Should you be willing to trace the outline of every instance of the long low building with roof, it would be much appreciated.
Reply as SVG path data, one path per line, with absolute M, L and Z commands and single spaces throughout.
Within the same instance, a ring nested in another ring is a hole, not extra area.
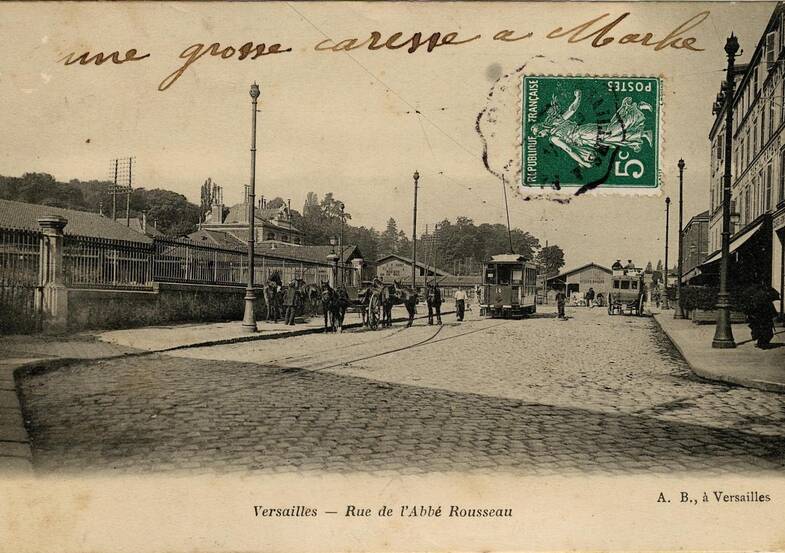
M 64 217 L 68 222 L 64 229 L 64 234 L 113 240 L 118 240 L 150 244 L 153 240 L 142 231 L 125 225 L 125 220 L 114 220 L 96 213 L 44 205 L 27 203 L 8 200 L 0 200 L 0 228 L 39 231 L 38 218 L 54 215 Z

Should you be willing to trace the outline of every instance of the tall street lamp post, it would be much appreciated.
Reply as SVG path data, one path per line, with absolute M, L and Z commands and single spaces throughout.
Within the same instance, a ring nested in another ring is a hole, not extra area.
M 251 85 L 249 93 L 252 99 L 252 126 L 251 155 L 251 171 L 249 195 L 247 199 L 248 203 L 248 262 L 249 270 L 245 298 L 245 307 L 242 328 L 249 333 L 258 331 L 255 315 L 256 294 L 254 288 L 254 256 L 255 234 L 254 226 L 255 214 L 255 190 L 256 156 L 257 101 L 260 94 L 259 84 L 255 83 Z
M 679 213 L 678 236 L 678 262 L 677 273 L 676 305 L 674 311 L 674 318 L 681 320 L 684 316 L 681 304 L 681 293 L 683 261 L 683 235 L 682 231 L 683 225 L 683 174 L 685 163 L 683 159 L 678 160 L 679 176 Z
M 344 248 L 343 241 L 344 223 L 345 215 L 344 211 L 346 207 L 342 201 L 340 204 L 340 218 L 339 249 L 339 262 L 341 263 L 340 274 L 340 286 L 343 287 L 344 283 L 344 273 L 345 269 L 344 262 Z
M 668 266 L 669 260 L 668 256 L 669 250 L 669 210 L 671 201 L 669 196 L 665 198 L 666 209 L 665 239 L 665 264 L 663 276 L 664 282 L 664 289 L 665 293 L 664 300 L 664 307 L 665 309 L 669 308 L 668 291 Z
M 416 229 L 417 215 L 417 201 L 418 183 L 420 176 L 417 170 L 413 173 L 414 185 L 414 193 L 413 216 L 412 243 L 412 266 L 411 270 L 412 282 L 412 288 L 415 293 L 417 289 L 416 284 L 416 265 L 417 261 L 416 257 L 417 237 Z
M 725 50 L 727 57 L 727 69 L 726 82 L 724 86 L 725 116 L 724 171 L 722 209 L 721 255 L 720 268 L 720 285 L 717 304 L 718 314 L 714 337 L 712 343 L 713 348 L 727 349 L 736 347 L 730 323 L 730 297 L 728 289 L 729 257 L 731 206 L 731 167 L 734 88 L 734 69 L 735 57 L 739 49 L 738 39 L 732 34 L 726 41 Z

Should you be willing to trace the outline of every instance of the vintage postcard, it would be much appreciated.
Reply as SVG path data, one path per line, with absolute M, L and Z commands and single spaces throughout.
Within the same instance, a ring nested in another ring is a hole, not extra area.
M 783 551 L 785 535 L 785 3 L 772 2 L 8 2 L 0 3 L 0 386 L 0 552 L 132 552 Z

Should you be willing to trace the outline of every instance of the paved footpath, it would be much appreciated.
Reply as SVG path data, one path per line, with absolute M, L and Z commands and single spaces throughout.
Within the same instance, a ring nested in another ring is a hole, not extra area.
M 695 373 L 704 378 L 770 391 L 785 393 L 785 329 L 777 326 L 771 349 L 763 350 L 755 347 L 748 324 L 733 324 L 732 330 L 737 347 L 732 349 L 714 349 L 711 345 L 715 330 L 715 325 L 697 325 L 688 320 L 673 318 L 673 310 L 654 314 L 655 319 L 682 355 Z
M 77 364 L 22 379 L 21 387 L 37 472 L 78 473 L 85 470 L 119 472 L 364 472 L 402 474 L 448 471 L 527 474 L 624 473 L 668 474 L 687 471 L 742 474 L 762 472 L 781 475 L 785 469 L 785 395 L 697 379 L 652 318 L 610 317 L 603 310 L 571 309 L 569 321 L 560 321 L 545 313 L 523 321 L 470 320 L 458 325 L 450 315 L 443 327 L 426 326 L 420 319 L 413 328 L 347 332 L 342 335 L 314 335 L 178 350 L 167 353 Z

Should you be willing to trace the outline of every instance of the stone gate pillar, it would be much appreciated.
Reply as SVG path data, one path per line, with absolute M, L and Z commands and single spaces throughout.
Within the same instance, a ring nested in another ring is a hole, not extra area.
M 39 266 L 40 268 L 40 292 L 41 296 L 39 304 L 42 310 L 43 330 L 56 332 L 66 330 L 68 318 L 68 297 L 64 279 L 63 256 L 64 241 L 63 230 L 68 221 L 60 216 L 52 215 L 39 218 L 38 223 L 42 230 L 42 236 Z

